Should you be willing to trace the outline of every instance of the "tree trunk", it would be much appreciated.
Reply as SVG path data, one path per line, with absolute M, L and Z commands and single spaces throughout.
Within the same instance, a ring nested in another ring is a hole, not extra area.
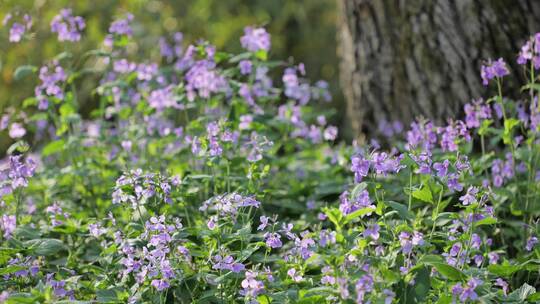
M 540 1 L 535 0 L 338 0 L 339 6 L 338 28 L 339 42 L 338 52 L 341 58 L 341 84 L 347 104 L 347 114 L 355 137 L 365 132 L 373 132 L 381 120 L 399 120 L 407 124 L 420 115 L 440 123 L 459 114 L 463 105 L 472 99 L 484 96 L 486 89 L 481 83 L 480 68 L 484 59 L 503 57 L 510 65 L 513 80 L 505 81 L 505 87 L 515 88 L 520 84 L 514 78 L 522 79 L 523 70 L 514 63 L 520 47 L 531 34 L 540 30 Z

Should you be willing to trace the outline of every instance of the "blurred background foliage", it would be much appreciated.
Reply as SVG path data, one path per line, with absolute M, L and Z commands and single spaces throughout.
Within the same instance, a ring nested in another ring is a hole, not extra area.
M 158 39 L 162 36 L 179 31 L 184 33 L 184 42 L 191 43 L 203 38 L 216 45 L 218 49 L 233 52 L 240 51 L 239 39 L 242 35 L 244 27 L 248 25 L 264 25 L 272 36 L 271 58 L 275 59 L 292 60 L 305 63 L 307 67 L 308 77 L 313 80 L 323 79 L 329 82 L 334 96 L 334 105 L 342 104 L 338 89 L 338 61 L 336 55 L 336 4 L 334 0 L 184 0 L 170 1 L 118 0 L 114 1 L 32 0 L 0 0 L 0 21 L 8 13 L 18 12 L 31 14 L 34 22 L 31 38 L 15 44 L 8 41 L 9 28 L 3 26 L 0 30 L 0 106 L 1 113 L 8 106 L 19 107 L 25 98 L 32 96 L 37 81 L 36 77 L 15 81 L 13 74 L 18 66 L 30 64 L 38 66 L 65 50 L 76 55 L 100 46 L 111 22 L 116 18 L 130 12 L 135 15 L 134 30 L 135 43 L 131 46 L 132 60 L 142 61 L 157 60 L 159 54 Z M 87 26 L 82 40 L 78 43 L 60 43 L 56 41 L 56 35 L 50 32 L 50 21 L 63 8 L 72 8 L 75 15 L 81 16 L 86 20 Z M 85 83 L 89 89 L 92 83 Z

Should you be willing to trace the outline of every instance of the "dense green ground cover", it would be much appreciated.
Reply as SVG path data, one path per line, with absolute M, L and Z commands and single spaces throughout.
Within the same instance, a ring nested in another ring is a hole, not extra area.
M 308 82 L 304 65 L 270 59 L 271 38 L 263 27 L 246 27 L 237 45 L 244 50 L 238 54 L 223 53 L 209 42 L 188 43 L 181 34 L 169 34 L 159 40 L 159 58 L 149 58 L 129 52 L 138 39 L 133 30 L 134 17 L 127 13 L 112 23 L 97 48 L 80 55 L 65 50 L 40 66 L 22 65 L 15 70 L 13 78 L 36 86 L 25 93 L 21 109 L 7 109 L 0 122 L 4 134 L 15 140 L 1 169 L 0 302 L 159 303 L 369 303 L 536 302 L 540 297 L 536 290 L 540 283 L 538 235 L 539 192 L 538 139 L 540 116 L 536 71 L 540 66 L 540 35 L 526 42 L 517 59 L 528 76 L 521 101 L 505 99 L 503 80 L 509 77 L 504 60 L 486 61 L 479 75 L 497 94 L 467 104 L 465 120 L 450 120 L 447 126 L 437 126 L 421 118 L 406 128 L 398 122 L 381 122 L 380 129 L 391 149 L 382 148 L 375 138 L 367 145 L 336 143 L 338 129 L 325 117 L 330 99 L 326 82 Z M 50 20 L 50 30 L 60 45 L 75 45 L 85 40 L 86 24 L 76 11 L 64 10 Z M 28 16 L 13 14 L 6 22 L 10 43 L 24 43 L 32 31 Z M 99 102 L 86 119 L 81 116 L 80 86 L 98 79 L 90 94 Z

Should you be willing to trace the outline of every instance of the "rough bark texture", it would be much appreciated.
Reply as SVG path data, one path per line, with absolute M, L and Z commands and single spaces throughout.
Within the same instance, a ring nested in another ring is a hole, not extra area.
M 339 6 L 338 30 L 339 42 L 338 52 L 341 58 L 341 84 L 346 99 L 349 119 L 355 135 L 374 130 L 381 119 L 398 120 L 408 123 L 417 116 L 423 116 L 439 122 L 459 114 L 463 104 L 486 93 L 480 78 L 480 67 L 484 59 L 504 57 L 511 62 L 512 74 L 521 76 L 523 72 L 514 62 L 519 49 L 530 34 L 540 30 L 540 0 L 338 0 Z M 508 84 L 517 87 L 517 82 Z

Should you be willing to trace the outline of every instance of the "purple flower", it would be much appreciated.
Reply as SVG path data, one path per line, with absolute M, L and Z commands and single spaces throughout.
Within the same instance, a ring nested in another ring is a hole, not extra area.
M 319 235 L 319 245 L 323 247 L 325 247 L 328 245 L 337 243 L 336 242 L 336 237 L 337 233 L 334 231 L 322 230 Z
M 363 237 L 366 238 L 371 237 L 374 241 L 378 240 L 379 236 L 379 234 L 380 226 L 376 224 L 371 224 L 373 225 L 369 225 L 363 232 Z
M 258 230 L 264 230 L 267 226 L 270 219 L 270 218 L 263 215 L 264 216 L 260 216 L 260 224 L 257 229 Z
M 202 98 L 208 99 L 212 93 L 217 93 L 229 91 L 229 86 L 225 78 L 218 73 L 215 69 L 215 63 L 207 60 L 202 60 L 196 62 L 185 75 L 187 95 L 189 101 L 193 101 L 197 95 Z
M 537 33 L 527 41 L 522 47 L 519 53 L 517 61 L 518 64 L 523 65 L 527 64 L 527 62 L 532 61 L 535 69 L 540 69 L 540 33 Z
M 459 183 L 459 175 L 455 174 L 450 174 L 448 178 L 447 185 L 450 190 L 458 191 L 462 191 L 463 189 L 463 185 Z
M 53 62 L 52 67 L 45 66 L 41 67 L 39 74 L 39 78 L 42 83 L 35 88 L 35 94 L 38 101 L 38 109 L 42 110 L 46 110 L 49 105 L 49 98 L 54 97 L 61 100 L 64 98 L 64 93 L 62 87 L 63 83 L 66 81 L 67 77 L 63 69 L 57 62 Z
M 465 195 L 461 196 L 459 199 L 462 203 L 464 205 L 468 205 L 477 202 L 476 197 L 476 196 L 478 193 L 479 189 L 473 186 L 470 186 L 467 191 Z
M 389 155 L 385 152 L 376 152 L 372 154 L 372 159 L 373 167 L 378 175 L 385 175 L 390 172 L 397 173 L 406 166 L 400 164 L 401 160 L 403 159 L 404 155 L 402 154 L 396 157 Z
M 150 64 L 141 63 L 139 64 L 138 64 L 136 69 L 137 75 L 137 79 L 140 80 L 149 81 L 158 74 L 158 67 L 156 63 Z
M 467 283 L 467 284 L 463 289 L 459 297 L 459 299 L 463 302 L 464 302 L 468 299 L 473 300 L 471 301 L 477 300 L 478 296 L 475 292 L 475 288 L 484 283 L 480 280 L 475 278 L 471 278 Z
M 3 214 L 1 218 L 0 219 L 0 228 L 3 232 L 3 237 L 7 239 L 10 239 L 12 234 L 16 227 L 16 216 L 12 215 Z
M 462 248 L 462 244 L 458 242 L 458 243 L 453 244 L 449 252 L 450 256 L 458 256 L 460 253 Z
M 494 285 L 496 286 L 500 286 L 502 288 L 504 296 L 505 294 L 506 296 L 508 292 L 508 288 L 509 286 L 507 282 L 506 282 L 501 278 L 497 278 Z
M 422 246 L 424 244 L 423 235 L 421 232 L 415 231 L 413 233 L 412 240 L 412 244 L 415 246 Z
M 323 136 L 325 140 L 332 141 L 336 139 L 338 134 L 338 128 L 334 126 L 328 126 L 324 131 L 324 132 Z
M 483 256 L 478 254 L 473 257 L 474 262 L 478 268 L 479 267 L 482 265 L 483 261 Z
M 401 232 L 399 235 L 399 239 L 401 247 L 403 254 L 408 254 L 412 252 L 413 245 L 410 238 L 411 238 L 411 235 L 407 232 Z
M 9 293 L 6 291 L 4 291 L 0 293 L 0 303 L 4 303 L 9 297 Z
M 432 123 L 428 121 L 426 122 L 420 121 L 411 123 L 411 130 L 407 132 L 407 144 L 406 148 L 410 151 L 417 148 L 421 148 L 427 152 L 431 151 L 435 145 L 437 141 L 437 135 L 434 128 Z
M 157 89 L 151 92 L 148 98 L 149 107 L 150 106 L 158 111 L 162 111 L 164 109 L 168 108 L 183 109 L 183 105 L 178 104 L 176 97 L 173 92 L 173 86 L 168 86 L 161 89 Z
M 475 249 L 479 249 L 481 245 L 481 241 L 482 243 L 480 236 L 478 234 L 474 233 L 471 237 L 471 248 Z
M 490 80 L 496 78 L 501 78 L 505 76 L 510 74 L 505 62 L 501 57 L 496 61 L 489 60 L 486 64 L 481 67 L 481 76 L 484 86 L 487 86 Z
M 271 44 L 271 40 L 269 35 L 264 28 L 260 27 L 261 28 L 251 27 L 245 27 L 244 30 L 244 36 L 241 37 L 240 41 L 243 48 L 251 52 L 256 52 L 260 50 L 269 51 Z
M 212 218 L 211 216 L 207 223 L 207 227 L 211 230 L 214 230 L 216 226 L 217 217 L 216 216 L 212 216 Z
M 9 136 L 13 139 L 17 139 L 22 137 L 26 134 L 26 130 L 21 123 L 12 123 L 9 130 Z
M 130 62 L 126 59 L 121 59 L 119 60 L 115 60 L 113 63 L 113 71 L 121 74 L 125 74 L 130 73 L 136 70 L 137 68 L 137 64 L 132 62 Z
M 364 274 L 356 283 L 355 288 L 357 294 L 356 303 L 364 303 L 364 302 L 366 295 L 370 293 L 373 289 L 374 285 L 374 281 L 372 276 L 368 274 Z
M 370 164 L 369 160 L 364 159 L 358 156 L 356 156 L 352 158 L 352 164 L 350 169 L 355 175 L 355 182 L 359 184 L 362 180 L 364 176 L 365 178 L 368 174 L 370 166 Z
M 3 182 L 2 188 L 0 190 L 0 197 L 7 194 L 11 193 L 15 189 L 28 186 L 28 178 L 32 177 L 36 169 L 36 165 L 32 159 L 28 158 L 25 160 L 23 160 L 21 155 L 14 156 L 9 156 L 9 168 L 6 169 L 0 172 L 0 182 Z
M 159 280 L 158 279 L 154 279 L 153 281 L 152 279 L 151 285 L 157 289 L 158 291 L 162 291 L 170 287 L 170 283 L 168 281 L 163 279 Z
M 484 100 L 480 98 L 480 99 L 472 101 L 472 104 L 465 104 L 464 109 L 466 115 L 465 120 L 466 126 L 469 128 L 476 128 L 480 127 L 481 121 L 487 119 L 491 118 L 491 110 L 490 106 L 486 104 Z
M 324 266 L 321 270 L 321 271 L 323 275 L 321 279 L 321 284 L 327 285 L 328 284 L 332 285 L 335 284 L 336 280 L 334 276 L 332 276 L 332 274 L 333 272 L 331 267 L 329 266 Z
M 450 164 L 449 160 L 444 160 L 444 162 L 442 163 L 435 163 L 434 162 L 433 167 L 437 172 L 437 176 L 442 177 L 446 177 L 448 173 L 448 169 Z
M 100 223 L 97 223 L 93 224 L 89 224 L 88 227 L 90 234 L 96 238 L 106 233 L 107 231 L 107 229 L 103 228 Z
M 23 17 L 23 23 L 15 22 L 12 23 L 9 33 L 9 41 L 12 42 L 16 43 L 21 41 L 25 33 L 25 32 L 30 30 L 32 25 L 32 17 L 26 14 Z M 5 25 L 13 18 L 13 14 L 7 14 L 3 21 L 3 25 Z
M 239 66 L 240 72 L 242 75 L 247 75 L 251 73 L 252 71 L 252 62 L 249 60 L 243 60 L 239 62 Z
M 308 103 L 311 97 L 311 93 L 309 84 L 305 83 L 301 83 L 298 77 L 296 68 L 287 68 L 284 72 L 282 79 L 285 87 L 284 92 L 285 96 L 295 100 L 299 101 L 300 105 L 304 105 Z
M 229 270 L 233 272 L 238 273 L 245 269 L 245 266 L 241 263 L 239 263 L 235 262 L 233 257 L 229 255 L 227 256 L 225 256 L 217 255 L 213 257 L 213 264 L 212 268 L 216 270 Z
M 9 41 L 12 42 L 19 42 L 22 38 L 24 34 L 26 29 L 25 29 L 24 25 L 17 23 L 13 23 L 9 33 L 10 33 Z
M 72 9 L 62 9 L 60 14 L 56 15 L 51 22 L 51 31 L 58 34 L 58 40 L 61 41 L 73 41 L 71 42 L 79 41 L 81 37 L 81 32 L 86 26 L 85 22 L 83 18 L 79 16 L 72 16 Z
M 132 14 L 128 13 L 125 19 L 119 19 L 112 22 L 109 28 L 109 34 L 105 38 L 105 42 L 104 42 L 106 46 L 113 46 L 115 36 L 120 36 L 131 37 L 133 33 L 132 29 L 130 24 L 134 17 Z
M 538 239 L 536 236 L 532 236 L 528 238 L 526 243 L 526 247 L 525 247 L 527 251 L 532 251 L 536 244 L 538 244 L 539 240 Z
M 343 192 L 340 196 L 340 204 L 339 208 L 341 212 L 345 215 L 349 214 L 359 209 L 364 208 L 370 208 L 375 209 L 375 206 L 373 206 L 369 196 L 369 192 L 367 190 L 363 190 L 355 197 L 349 200 L 349 192 L 347 191 Z M 370 213 L 364 215 L 370 215 Z
M 499 255 L 495 252 L 492 252 L 488 253 L 489 264 L 497 264 L 497 263 L 499 259 Z
M 290 268 L 287 272 L 287 274 L 293 281 L 298 283 L 299 282 L 303 281 L 303 277 L 302 276 L 296 269 L 292 268 Z
M 264 291 L 264 285 L 262 281 L 258 280 L 257 279 L 257 272 L 256 272 L 249 270 L 245 272 L 245 278 L 241 283 L 241 285 L 243 289 L 240 293 L 245 296 L 249 298 L 255 298 L 261 293 Z
M 265 241 L 267 246 L 271 248 L 278 248 L 282 247 L 283 243 L 282 245 L 281 236 L 277 233 L 266 233 L 265 236 Z
M 383 292 L 384 296 L 385 294 L 385 299 L 384 304 L 389 304 L 393 303 L 393 299 L 395 298 L 396 294 L 392 291 L 388 289 L 384 289 Z

